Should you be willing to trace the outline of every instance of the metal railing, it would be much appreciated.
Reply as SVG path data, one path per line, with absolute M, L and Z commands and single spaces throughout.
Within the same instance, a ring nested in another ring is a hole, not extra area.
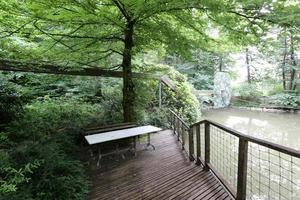
M 179 142 L 180 140 L 182 147 L 183 150 L 187 150 L 186 145 L 189 145 L 189 141 L 188 139 L 189 133 L 188 135 L 189 127 L 186 123 L 185 123 L 183 119 L 182 119 L 172 111 L 171 111 L 173 119 L 170 120 L 171 123 L 172 121 L 174 134 L 178 137 L 177 138 Z M 188 151 L 185 152 L 189 153 Z
M 228 190 L 234 198 L 239 200 L 250 199 L 279 199 L 296 200 L 300 199 L 300 151 L 270 142 L 249 136 L 215 122 L 208 120 L 203 120 L 189 126 L 175 113 L 170 110 L 170 124 L 182 145 L 182 147 L 188 154 L 191 161 L 195 160 L 196 164 L 203 166 L 205 170 L 210 170 Z

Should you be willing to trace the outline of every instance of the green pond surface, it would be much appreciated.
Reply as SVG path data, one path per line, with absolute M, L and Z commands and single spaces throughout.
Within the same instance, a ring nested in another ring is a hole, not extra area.
M 269 112 L 253 111 L 242 109 L 220 109 L 216 110 L 211 110 L 204 112 L 202 118 L 209 119 L 222 124 L 233 129 L 237 130 L 242 133 L 255 137 L 266 140 L 296 149 L 300 150 L 300 114 L 287 112 Z

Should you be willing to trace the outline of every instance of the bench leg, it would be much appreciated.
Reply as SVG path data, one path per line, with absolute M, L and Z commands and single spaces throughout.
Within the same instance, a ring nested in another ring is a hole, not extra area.
M 119 149 L 119 144 L 117 142 L 115 146 L 116 148 L 116 153 L 117 157 L 116 160 L 119 161 L 120 154 Z
M 153 149 L 154 151 L 155 149 L 155 147 L 152 143 L 151 145 L 150 138 L 150 133 L 148 133 L 147 136 L 147 149 L 150 145 Z
M 133 137 L 134 143 L 134 147 L 133 145 L 134 149 L 134 156 L 137 156 L 137 138 L 135 137 Z
M 99 145 L 98 152 L 98 156 L 97 167 L 99 167 L 100 169 L 101 165 L 100 167 L 100 162 L 102 157 L 101 150 L 100 146 Z
M 90 147 L 89 148 L 90 157 L 94 160 L 95 160 L 94 156 L 93 149 L 94 148 Z
M 117 160 L 118 162 L 120 155 L 122 159 L 125 159 L 125 157 L 124 153 L 121 152 L 120 154 L 119 145 L 117 142 L 116 147 Z

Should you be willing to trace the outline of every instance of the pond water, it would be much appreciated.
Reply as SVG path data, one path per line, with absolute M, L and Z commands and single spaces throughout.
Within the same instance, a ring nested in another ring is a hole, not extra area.
M 288 155 L 250 142 L 248 146 L 247 184 L 247 199 L 260 200 L 276 199 L 300 200 L 300 159 Z M 203 113 L 203 118 L 214 121 L 248 135 L 300 150 L 300 114 L 284 112 L 279 112 L 273 113 L 269 112 L 253 111 L 242 109 L 220 109 L 216 110 L 210 110 Z M 211 127 L 211 163 L 235 189 L 237 185 L 237 171 L 238 139 L 222 130 Z M 202 131 L 204 133 L 204 126 Z
M 242 133 L 255 137 L 266 140 L 296 149 L 300 150 L 300 114 L 295 113 L 283 112 L 269 112 L 253 111 L 241 109 L 219 109 L 217 110 L 210 110 L 203 113 L 203 118 L 212 120 L 239 131 Z

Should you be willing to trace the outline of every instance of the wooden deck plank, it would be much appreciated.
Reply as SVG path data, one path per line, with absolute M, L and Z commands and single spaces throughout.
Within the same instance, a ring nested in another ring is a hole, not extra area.
M 194 172 L 190 170 L 188 171 L 186 171 L 186 172 L 176 176 L 172 176 L 170 179 L 165 181 L 163 179 L 162 185 L 161 183 L 155 184 L 155 181 L 153 184 L 154 187 L 151 187 L 147 186 L 148 188 L 148 193 L 146 189 L 143 192 L 143 198 L 148 199 L 152 199 L 153 197 L 154 196 L 158 194 L 163 194 L 169 190 L 170 188 L 175 187 L 179 185 L 186 180 L 187 180 L 195 176 L 195 172 Z M 154 190 L 155 192 L 155 193 L 153 192 Z
M 166 130 L 153 135 L 152 142 L 155 146 L 157 150 L 139 150 L 137 156 L 128 157 L 124 160 L 120 159 L 117 164 L 113 164 L 108 160 L 102 164 L 102 168 L 98 169 L 93 166 L 90 167 L 90 174 L 91 184 L 89 196 L 89 200 L 128 200 L 137 200 L 141 199 L 146 200 L 181 199 L 231 199 L 227 192 L 210 172 L 205 171 L 200 167 L 189 161 L 188 156 L 181 149 L 181 145 L 178 145 L 177 138 L 173 136 L 172 131 Z
M 193 186 L 187 187 L 186 190 L 185 190 L 179 194 L 172 198 L 173 199 L 178 199 L 178 200 L 189 197 L 196 191 L 200 190 L 204 188 L 206 188 L 207 184 L 212 181 L 214 181 L 214 176 L 213 178 L 210 174 L 209 176 L 202 180 L 197 181 Z
M 167 162 L 165 165 L 156 167 L 155 166 L 153 166 L 153 169 L 155 170 L 144 171 L 139 168 L 132 169 L 122 173 L 122 169 L 120 173 L 118 173 L 118 176 L 115 176 L 115 174 L 112 174 L 112 175 L 108 177 L 103 177 L 105 178 L 112 179 L 112 181 L 119 182 L 120 182 L 123 184 L 125 184 L 122 179 L 128 177 L 128 176 L 135 177 L 136 177 L 137 172 L 140 176 L 144 176 L 147 178 L 143 179 L 139 179 L 139 181 L 143 181 L 144 182 L 148 179 L 152 177 L 151 175 L 156 176 L 160 176 L 166 171 L 164 170 L 169 170 L 173 168 L 174 168 L 177 170 L 180 168 L 185 168 L 186 166 L 179 162 L 181 159 L 174 158 L 174 160 L 172 157 L 172 160 Z M 114 178 L 118 178 L 119 176 L 119 180 Z M 156 163 L 156 166 L 157 166 L 158 163 Z
M 202 180 L 209 175 L 203 171 L 199 176 L 196 176 L 190 179 L 186 180 L 178 186 L 176 186 L 171 188 L 166 192 L 162 194 L 158 194 L 152 198 L 154 199 L 152 200 L 158 199 L 156 200 L 163 199 L 171 199 L 179 195 L 179 193 L 181 193 L 186 189 L 196 182 L 199 178 Z
M 223 190 L 218 191 L 220 192 L 214 193 L 214 194 L 207 197 L 208 200 L 211 199 L 221 199 L 223 195 L 227 195 L 226 198 L 228 195 L 228 193 L 222 189 Z
M 167 173 L 163 176 L 156 179 L 154 179 L 145 183 L 139 184 L 135 184 L 127 186 L 129 187 L 122 188 L 122 191 L 118 190 L 119 195 L 121 195 L 123 191 L 126 193 L 126 196 L 132 195 L 131 198 L 131 199 L 135 199 L 133 197 L 134 196 L 133 193 L 136 193 L 136 187 L 141 188 L 145 188 L 142 186 L 147 185 L 147 188 L 140 191 L 138 192 L 143 192 L 143 195 L 147 194 L 148 190 L 151 190 L 151 188 L 154 188 L 158 186 L 159 185 L 161 186 L 169 181 L 173 181 L 173 178 L 178 175 L 181 174 L 186 174 L 184 173 L 190 169 L 184 168 L 182 170 L 178 170 L 176 174 L 171 174 Z M 142 177 L 139 178 L 143 178 L 143 175 Z
M 189 199 L 190 199 L 191 196 L 194 196 L 199 194 L 200 192 L 200 194 L 204 192 L 210 187 L 211 187 L 218 182 L 213 178 L 210 179 L 202 183 L 201 185 L 193 187 L 188 193 L 186 193 L 183 195 L 178 196 L 175 198 L 173 199 L 181 200 L 186 199 L 184 200 Z
M 144 176 L 148 178 L 142 179 L 138 179 L 136 183 L 145 182 L 149 180 L 147 179 L 152 179 L 158 177 L 159 177 L 163 174 L 160 174 L 166 170 L 169 170 L 173 168 L 175 168 L 177 169 L 181 167 L 186 167 L 179 164 L 177 163 L 182 160 L 175 158 L 166 165 L 160 166 L 156 168 L 152 171 L 144 171 L 138 174 Z M 111 180 L 110 184 L 119 184 L 125 185 L 124 179 L 125 179 L 128 177 L 135 178 L 137 173 L 139 172 L 138 169 L 135 169 L 130 171 L 130 170 L 123 172 L 125 171 L 120 170 L 120 173 L 116 174 L 113 174 L 109 177 L 105 177 L 104 179 L 106 178 L 110 180 Z M 99 185 L 99 188 L 96 189 L 100 189 L 100 187 L 106 187 L 106 185 Z M 103 178 L 100 180 L 103 181 Z
M 183 197 L 189 194 L 187 193 L 194 187 L 200 187 L 201 185 L 202 184 L 212 178 L 210 175 L 211 174 L 205 173 L 205 176 L 200 179 L 195 181 L 191 184 L 187 185 L 186 187 L 175 192 L 167 198 L 169 199 L 180 198 L 181 196 Z
M 211 198 L 209 197 L 212 196 L 217 193 L 224 188 L 218 184 L 216 184 L 214 185 L 206 190 L 206 191 L 201 193 L 194 197 L 190 198 L 191 199 L 196 200 L 194 199 L 199 199 L 203 200 Z

